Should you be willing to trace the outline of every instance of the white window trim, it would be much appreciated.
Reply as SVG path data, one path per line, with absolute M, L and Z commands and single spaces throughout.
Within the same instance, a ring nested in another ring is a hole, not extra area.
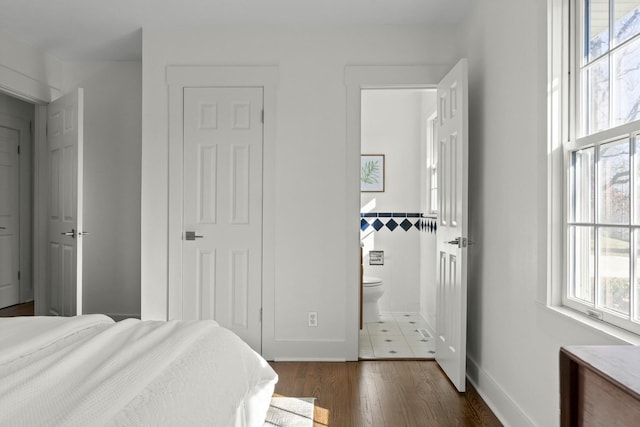
M 575 111 L 574 100 L 569 98 L 570 79 L 568 71 L 570 66 L 569 59 L 573 54 L 569 41 L 569 32 L 576 34 L 573 25 L 566 32 L 566 26 L 570 23 L 569 6 L 576 0 L 547 0 L 548 19 L 547 38 L 547 91 L 547 252 L 546 267 L 547 281 L 538 288 L 537 303 L 565 318 L 576 322 L 594 333 L 629 344 L 640 345 L 640 335 L 588 316 L 586 312 L 565 306 L 562 301 L 563 283 L 567 278 L 565 226 L 566 215 L 565 184 L 565 152 L 566 148 L 562 141 L 569 141 L 570 121 L 576 118 L 569 116 L 569 111 Z

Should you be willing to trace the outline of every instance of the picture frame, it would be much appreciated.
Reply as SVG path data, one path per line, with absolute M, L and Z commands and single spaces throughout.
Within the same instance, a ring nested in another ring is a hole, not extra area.
M 385 192 L 385 154 L 362 154 L 361 157 L 360 180 L 361 188 L 361 192 Z

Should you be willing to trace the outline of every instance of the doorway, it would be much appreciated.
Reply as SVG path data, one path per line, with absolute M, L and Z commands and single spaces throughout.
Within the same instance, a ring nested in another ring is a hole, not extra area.
M 259 206 L 261 218 L 260 229 L 254 229 L 254 241 L 259 245 L 252 251 L 261 253 L 262 261 L 257 271 L 251 273 L 260 289 L 250 289 L 245 286 L 237 287 L 236 301 L 253 301 L 237 308 L 231 320 L 239 325 L 238 331 L 252 329 L 248 336 L 240 335 L 267 359 L 271 358 L 275 341 L 274 324 L 274 252 L 275 236 L 269 230 L 275 230 L 275 146 L 276 112 L 275 93 L 278 72 L 277 67 L 265 66 L 232 67 L 228 66 L 170 66 L 167 70 L 167 80 L 169 84 L 169 120 L 173 131 L 169 136 L 169 175 L 168 250 L 168 270 L 167 315 L 170 320 L 184 318 L 185 295 L 182 286 L 185 257 L 189 256 L 183 247 L 194 242 L 186 240 L 187 225 L 184 210 L 187 195 L 183 190 L 185 183 L 183 169 L 186 165 L 185 136 L 184 130 L 187 123 L 184 110 L 185 88 L 208 88 L 194 91 L 194 96 L 211 92 L 212 96 L 220 91 L 234 94 L 245 92 L 257 97 L 257 104 L 252 101 L 230 101 L 233 107 L 225 111 L 234 111 L 235 119 L 230 120 L 232 127 L 241 132 L 252 130 L 259 133 L 260 149 L 253 147 L 248 151 L 237 145 L 237 172 L 246 171 L 236 176 L 236 191 L 253 187 L 241 177 L 247 177 L 246 168 L 251 162 L 249 152 L 260 153 L 253 174 L 261 180 L 261 202 L 256 199 L 248 205 L 237 205 L 237 207 Z M 243 250 L 231 250 L 235 265 L 232 272 L 237 279 L 236 284 L 248 283 L 244 278 L 247 252 Z M 207 120 L 213 129 L 218 116 L 216 102 L 209 101 L 190 105 L 202 105 L 201 115 L 188 116 Z M 239 208 L 235 219 L 240 223 L 246 223 L 244 216 L 250 212 Z M 194 233 L 194 240 L 198 238 L 199 233 Z M 236 200 L 247 200 L 244 196 Z
M 3 308 L 34 300 L 34 291 L 32 277 L 32 220 L 33 216 L 32 203 L 32 155 L 33 141 L 31 129 L 34 119 L 34 106 L 28 103 L 4 94 L 0 93 L 0 308 Z
M 438 206 L 443 208 L 437 218 L 437 260 L 436 274 L 438 285 L 436 291 L 439 310 L 436 317 L 436 360 L 459 391 L 465 391 L 466 352 L 467 277 L 468 215 L 468 69 L 467 60 L 463 58 L 454 67 L 426 66 L 347 66 L 345 74 L 345 83 L 347 87 L 347 183 L 354 183 L 347 186 L 347 206 L 348 224 L 353 218 L 360 220 L 358 197 L 360 190 L 361 124 L 361 90 L 369 88 L 412 87 L 437 88 L 438 182 Z M 353 264 L 347 263 L 347 283 L 354 285 L 347 287 L 347 302 L 356 307 L 362 291 L 361 269 L 356 261 L 360 256 L 360 241 L 347 234 L 346 244 L 347 253 L 353 256 Z M 360 321 L 359 310 L 354 310 L 352 329 L 348 331 L 348 338 L 354 359 L 357 359 Z
M 433 359 L 435 354 L 434 325 L 426 320 L 435 318 L 435 238 L 430 193 L 433 188 L 431 169 L 433 165 L 431 133 L 428 120 L 436 114 L 436 89 L 419 87 L 362 88 L 361 95 L 361 148 L 360 237 L 363 250 L 364 293 L 364 321 L 359 337 L 359 359 L 402 358 Z

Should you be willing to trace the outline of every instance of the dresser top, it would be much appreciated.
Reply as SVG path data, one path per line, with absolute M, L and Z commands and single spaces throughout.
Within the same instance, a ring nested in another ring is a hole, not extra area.
M 629 345 L 618 345 L 614 346 L 570 346 L 562 347 L 561 351 L 571 359 L 580 364 L 598 373 L 636 397 L 636 399 L 640 399 L 640 347 Z

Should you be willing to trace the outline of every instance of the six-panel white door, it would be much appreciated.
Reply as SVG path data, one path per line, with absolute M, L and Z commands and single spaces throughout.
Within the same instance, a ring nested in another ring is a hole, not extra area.
M 463 58 L 441 81 L 437 89 L 438 116 L 437 121 L 439 188 L 438 194 L 437 269 L 436 360 L 455 386 L 461 392 L 465 390 L 466 368 L 467 273 L 468 215 L 468 104 L 467 61 Z
M 0 308 L 2 308 L 19 303 L 19 281 L 18 277 L 19 267 L 19 165 L 18 155 L 19 135 L 18 130 L 0 126 Z
M 181 319 L 212 319 L 235 332 L 257 352 L 261 352 L 262 225 L 263 88 L 184 88 L 184 196 L 182 257 L 183 263 Z
M 49 235 L 47 253 L 47 271 L 48 281 L 46 303 L 46 313 L 50 315 L 71 316 L 82 313 L 82 233 L 83 229 L 82 216 L 83 128 L 83 89 L 78 89 L 49 104 L 47 112 L 47 135 L 49 166 L 49 186 L 48 217 Z

